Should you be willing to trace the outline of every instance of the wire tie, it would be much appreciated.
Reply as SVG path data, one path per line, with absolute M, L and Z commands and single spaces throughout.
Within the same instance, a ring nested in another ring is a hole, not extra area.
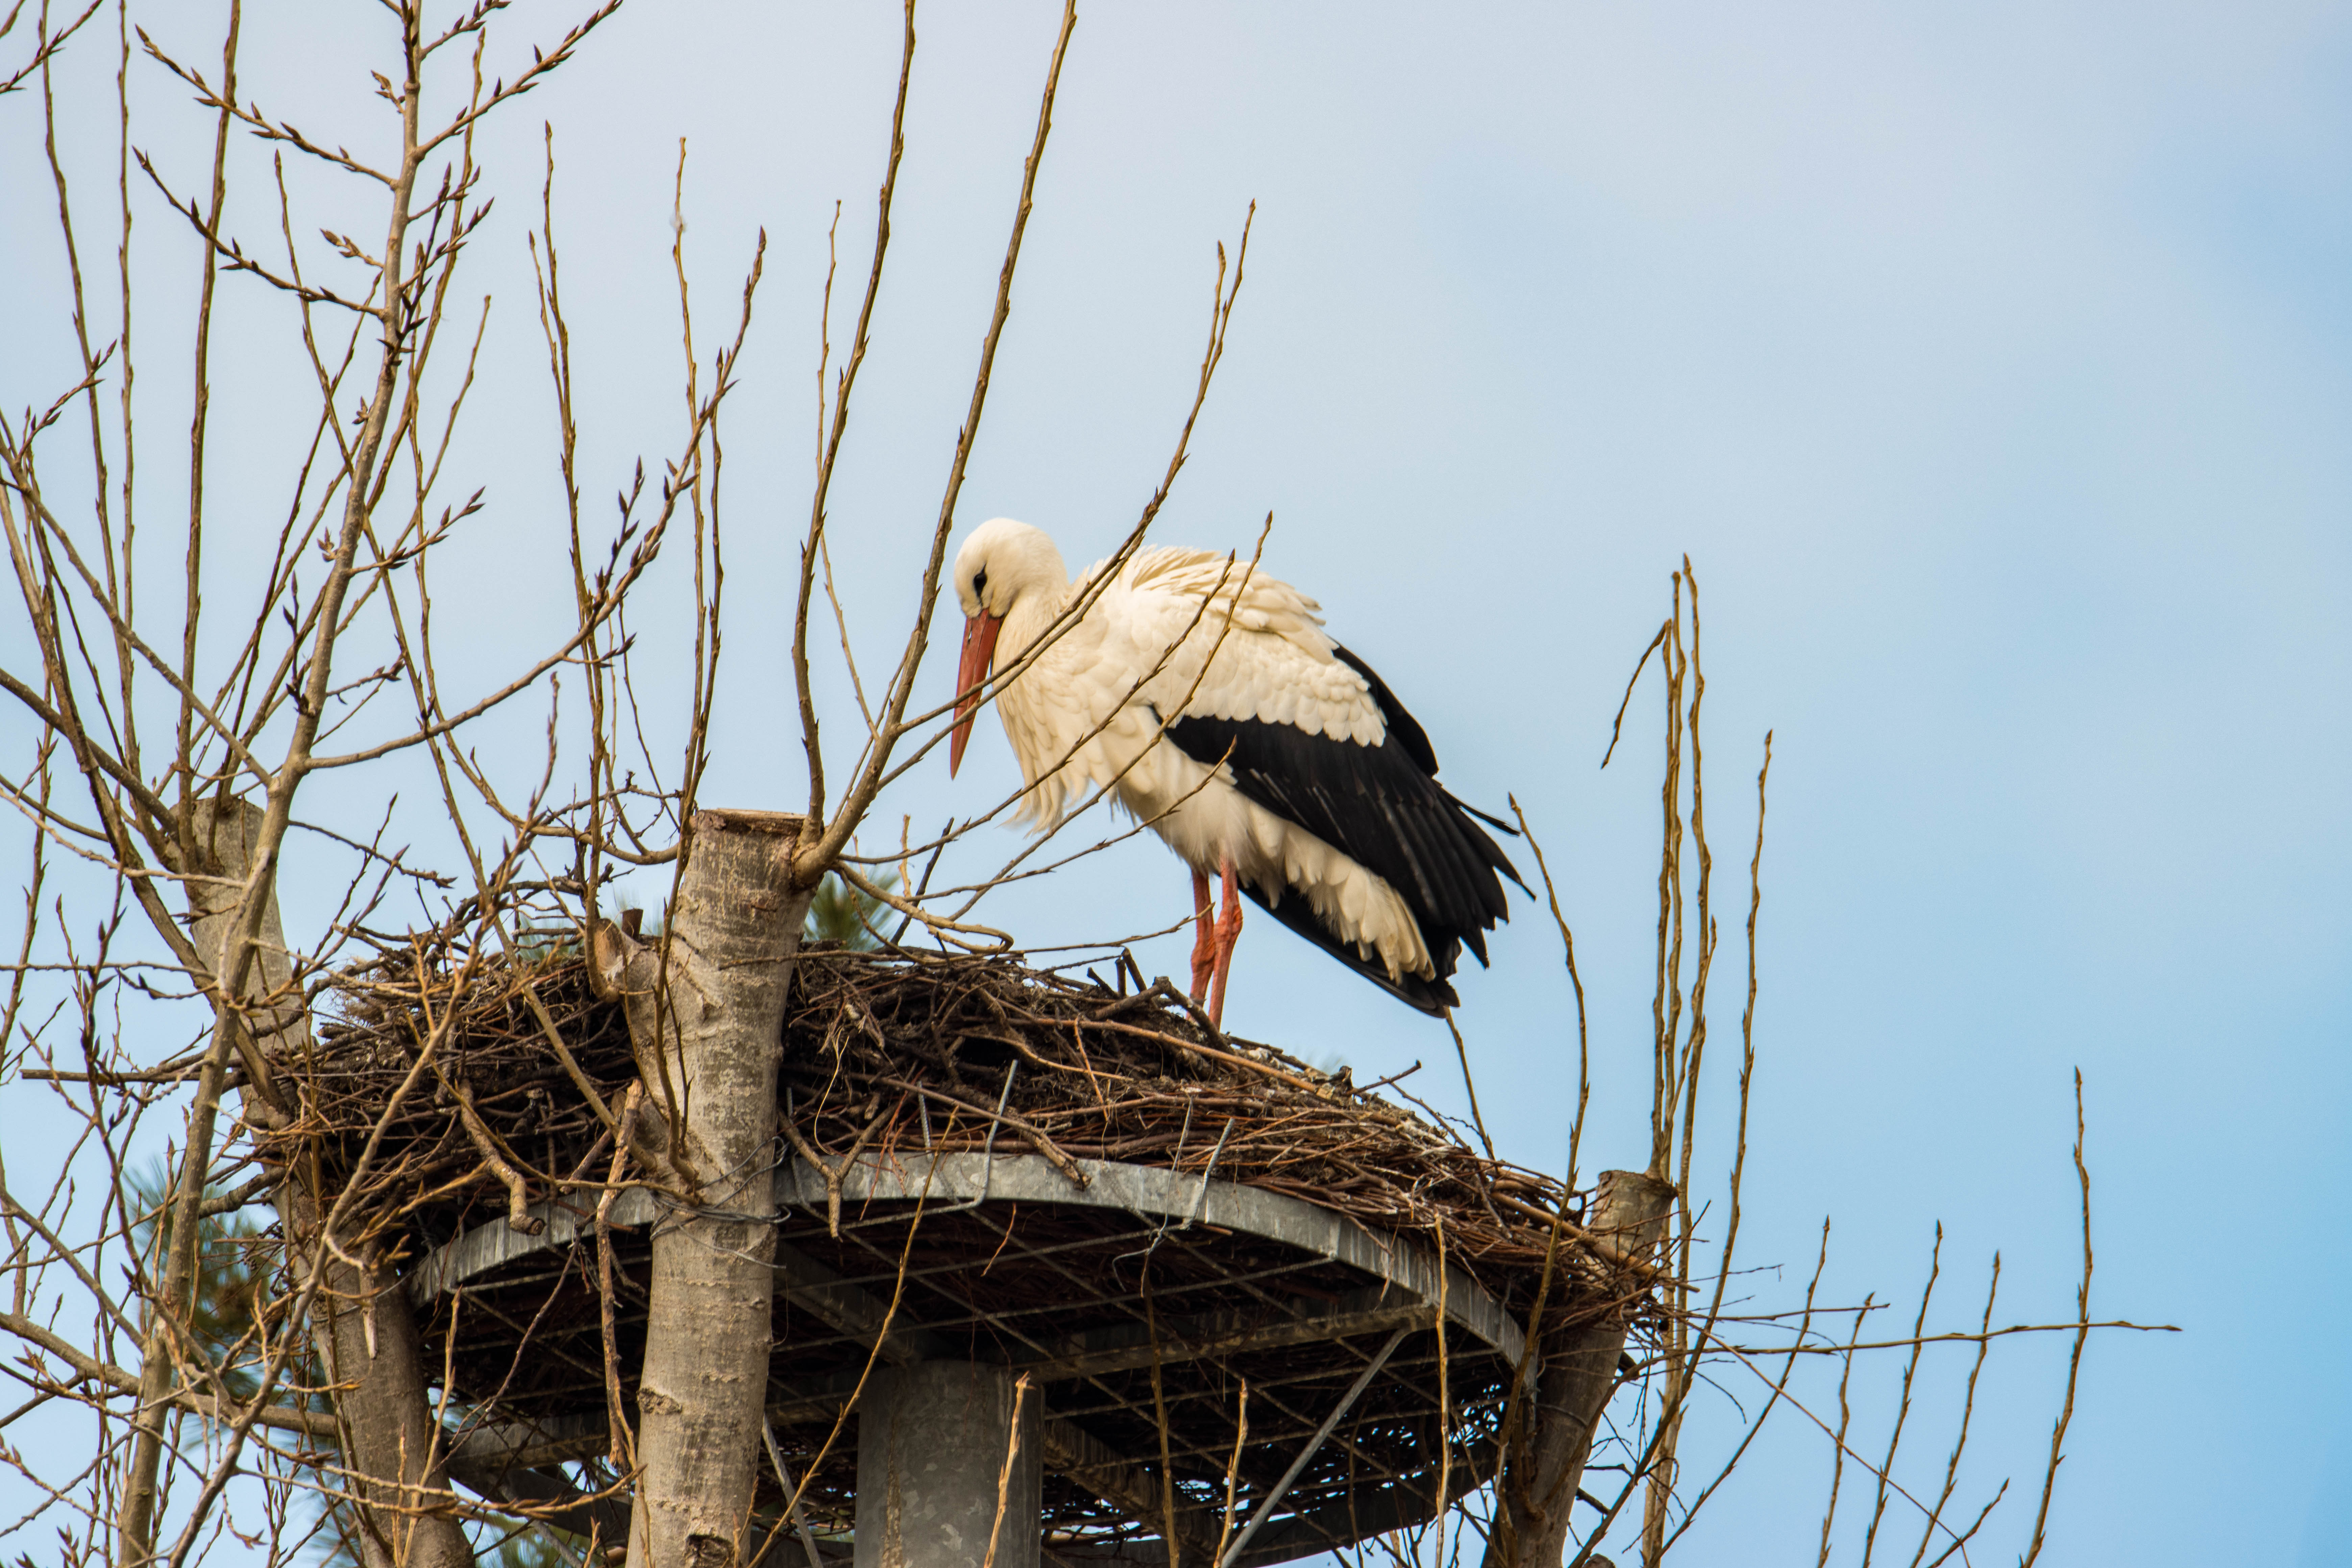
M 1191 1212 L 1178 1228 L 1188 1229 L 1204 1212 L 1209 1184 L 1216 1165 L 1237 1119 L 1229 1117 L 1201 1178 L 1194 1204 Z
M 993 1143 L 1020 1065 L 1020 1058 L 1016 1057 L 1009 1063 L 1006 1077 L 984 1145 L 983 1178 L 978 1202 L 985 1202 L 989 1198 L 992 1175 Z

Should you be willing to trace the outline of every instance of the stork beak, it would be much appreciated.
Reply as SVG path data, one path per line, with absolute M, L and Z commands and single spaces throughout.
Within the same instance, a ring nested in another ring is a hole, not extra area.
M 984 613 L 968 617 L 958 677 L 958 715 L 950 738 L 950 777 L 957 772 L 970 738 L 973 719 L 981 700 L 979 689 L 988 679 L 1003 617 Z

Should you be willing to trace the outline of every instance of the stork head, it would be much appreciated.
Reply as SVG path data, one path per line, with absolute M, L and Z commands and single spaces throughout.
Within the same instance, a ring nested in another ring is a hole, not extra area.
M 967 538 L 955 558 L 951 580 L 967 621 L 957 681 L 958 714 L 950 741 L 950 775 L 959 768 L 980 700 L 980 689 L 992 672 L 997 641 L 1006 617 L 1022 598 L 1066 586 L 1068 574 L 1058 552 L 1044 531 L 1010 519 L 998 518 L 982 524 Z

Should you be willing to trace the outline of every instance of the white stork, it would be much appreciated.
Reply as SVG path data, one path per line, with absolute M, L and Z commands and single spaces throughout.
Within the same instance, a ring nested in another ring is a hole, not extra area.
M 1424 731 L 1370 668 L 1323 632 L 1317 602 L 1229 557 L 1171 547 L 1136 552 L 1075 620 L 1066 615 L 1102 576 L 1107 562 L 1073 584 L 1057 548 L 1041 530 L 997 518 L 967 537 L 953 564 L 953 585 L 967 617 L 950 770 L 959 768 L 983 683 L 1047 639 L 1034 659 L 996 689 L 996 706 L 1027 786 L 1018 815 L 1039 829 L 1059 821 L 1077 793 L 1103 787 L 1192 867 L 1197 926 L 1192 992 L 1218 1021 L 1241 918 L 1237 887 L 1285 924 L 1402 1000 L 1433 1016 L 1458 1002 L 1449 982 L 1464 943 L 1486 963 L 1485 933 L 1507 913 L 1497 871 L 1520 880 L 1495 842 L 1435 778 L 1437 762 Z M 1223 879 L 1221 918 L 1210 919 L 1211 873 Z

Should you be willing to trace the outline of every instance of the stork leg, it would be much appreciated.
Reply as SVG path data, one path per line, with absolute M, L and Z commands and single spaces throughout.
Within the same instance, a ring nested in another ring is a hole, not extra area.
M 1196 944 L 1192 953 L 1191 995 L 1195 1002 L 1202 1002 L 1206 996 L 1215 963 L 1217 935 L 1215 920 L 1212 912 L 1212 888 L 1208 876 L 1196 868 L 1192 873 L 1192 904 L 1196 924 Z
M 1237 879 L 1231 857 L 1224 858 L 1220 868 L 1223 885 L 1222 911 L 1214 934 L 1214 959 L 1213 983 L 1207 1005 L 1212 1021 L 1222 1029 L 1222 1010 L 1234 952 L 1243 925 Z M 1204 880 L 1202 889 L 1204 900 L 1206 890 Z

